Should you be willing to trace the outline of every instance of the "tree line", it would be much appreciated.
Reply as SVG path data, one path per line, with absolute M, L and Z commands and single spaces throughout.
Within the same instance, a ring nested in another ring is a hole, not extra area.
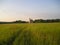
M 47 20 L 41 19 L 36 19 L 32 22 L 37 23 L 51 23 L 56 22 L 60 22 L 60 19 L 45 19 Z
M 29 23 L 27 21 L 17 20 L 16 21 L 8 22 L 0 22 L 0 24 L 7 24 L 18 23 Z
M 49 23 L 60 22 L 60 19 L 45 19 L 47 20 L 41 19 L 34 19 L 36 20 L 32 20 L 32 23 Z M 0 24 L 5 24 L 16 23 L 29 23 L 29 21 L 28 21 L 16 20 L 17 21 L 7 22 L 0 22 Z

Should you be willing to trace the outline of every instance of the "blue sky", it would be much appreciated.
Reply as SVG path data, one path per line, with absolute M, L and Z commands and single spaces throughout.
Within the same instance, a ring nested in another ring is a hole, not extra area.
M 60 0 L 0 0 L 0 21 L 7 21 L 20 20 L 28 20 L 29 18 L 36 19 L 41 19 L 39 18 L 44 19 L 49 19 L 56 18 L 60 18 Z

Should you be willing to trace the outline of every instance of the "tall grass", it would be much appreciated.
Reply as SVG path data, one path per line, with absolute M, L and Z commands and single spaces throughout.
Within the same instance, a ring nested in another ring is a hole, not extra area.
M 33 23 L 31 24 L 0 24 L 0 45 L 60 45 L 60 23 Z

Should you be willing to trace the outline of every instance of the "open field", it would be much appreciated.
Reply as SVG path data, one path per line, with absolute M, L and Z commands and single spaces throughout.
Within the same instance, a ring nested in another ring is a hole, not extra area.
M 24 24 L 0 24 L 0 45 L 60 45 L 60 23 L 34 23 L 30 24 L 26 23 Z

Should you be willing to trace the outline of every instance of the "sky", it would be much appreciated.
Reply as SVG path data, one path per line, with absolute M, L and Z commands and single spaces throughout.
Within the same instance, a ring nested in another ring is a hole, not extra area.
M 24 20 L 28 21 L 29 18 L 36 19 L 54 19 L 59 18 L 60 20 L 60 0 L 0 0 L 0 21 L 11 21 L 18 20 L 22 20 L 26 21 Z

